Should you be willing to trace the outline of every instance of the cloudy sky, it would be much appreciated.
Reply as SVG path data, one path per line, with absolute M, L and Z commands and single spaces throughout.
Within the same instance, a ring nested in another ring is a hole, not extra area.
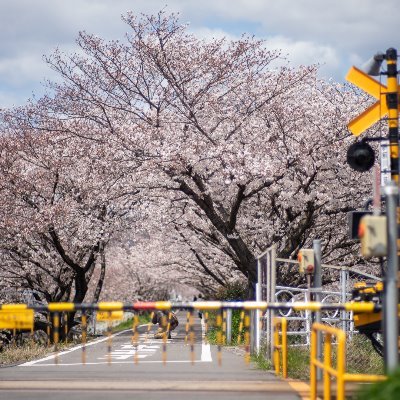
M 0 59 L 0 108 L 23 104 L 32 95 L 40 96 L 43 92 L 42 83 L 44 79 L 58 79 L 43 61 L 43 54 L 49 54 L 57 47 L 66 52 L 72 52 L 77 49 L 75 39 L 81 29 L 108 39 L 122 38 L 129 28 L 121 20 L 121 16 L 129 10 L 135 13 L 155 13 L 165 7 L 167 11 L 180 13 L 181 21 L 190 23 L 190 30 L 200 37 L 217 37 L 224 36 L 235 38 L 245 32 L 267 40 L 270 48 L 280 48 L 288 57 L 292 65 L 322 63 L 321 77 L 342 81 L 350 65 L 360 65 L 378 51 L 384 51 L 389 47 L 399 48 L 400 36 L 398 32 L 400 19 L 400 1 L 394 0 L 194 0 L 0 0 L 0 26 L 1 36 Z

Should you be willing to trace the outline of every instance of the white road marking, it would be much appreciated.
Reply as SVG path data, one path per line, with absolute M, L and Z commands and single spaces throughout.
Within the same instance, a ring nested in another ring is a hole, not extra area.
M 152 345 L 148 346 L 144 344 L 137 345 L 137 346 L 129 344 L 122 344 L 119 349 L 114 349 L 111 353 L 101 357 L 96 358 L 100 360 L 112 358 L 113 359 L 121 360 L 130 358 L 136 354 L 136 353 L 143 352 L 146 354 L 138 354 L 136 358 L 142 359 L 154 354 L 162 346 L 156 346 Z
M 100 365 L 113 364 L 133 364 L 133 360 L 125 361 L 121 361 L 133 356 L 137 350 L 146 354 L 138 354 L 138 358 L 141 359 L 140 363 L 151 363 L 160 364 L 164 362 L 160 360 L 141 360 L 145 358 L 160 349 L 162 342 L 159 340 L 148 340 L 148 334 L 145 333 L 139 337 L 139 344 L 135 345 L 130 343 L 124 343 L 120 349 L 116 349 L 111 352 L 111 362 L 107 361 L 87 362 L 84 364 L 80 362 L 74 363 L 57 363 L 58 366 Z M 70 349 L 36 360 L 27 362 L 19 365 L 25 367 L 33 366 L 38 367 L 54 366 L 54 363 L 42 363 L 45 361 L 53 360 L 56 358 L 80 349 L 84 346 L 82 345 L 78 345 Z M 202 334 L 201 360 L 196 360 L 195 363 L 212 362 L 211 349 L 209 344 L 205 342 L 204 338 L 205 334 L 205 325 L 203 319 L 201 320 Z M 88 343 L 87 342 L 86 347 L 92 346 L 108 340 L 108 336 Z M 191 360 L 167 360 L 166 363 L 191 363 Z M 120 335 L 131 330 L 132 329 L 128 329 L 111 335 L 112 338 Z M 104 357 L 100 357 L 99 359 L 108 359 L 108 354 Z M 167 343 L 171 343 L 173 340 L 167 340 Z
M 204 362 L 212 362 L 212 360 L 210 344 L 205 342 L 205 324 L 203 318 L 201 320 L 202 334 L 202 338 L 201 357 L 201 361 Z
M 20 367 L 23 366 L 32 366 L 43 361 L 46 361 L 54 359 L 63 355 L 68 354 L 74 351 L 81 349 L 84 345 L 80 344 L 69 349 L 58 353 L 59 354 L 53 354 L 44 358 L 27 362 L 19 365 Z M 92 346 L 97 344 L 108 340 L 108 336 L 100 339 L 86 343 L 86 347 Z M 113 338 L 127 332 L 131 331 L 131 329 L 127 329 L 116 333 L 110 336 Z M 140 325 L 139 327 L 147 326 L 149 324 L 143 324 L 145 325 Z

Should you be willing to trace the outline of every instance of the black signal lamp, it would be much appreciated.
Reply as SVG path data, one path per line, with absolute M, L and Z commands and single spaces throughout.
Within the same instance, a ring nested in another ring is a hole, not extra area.
M 347 161 L 351 168 L 359 172 L 365 172 L 369 170 L 373 166 L 375 159 L 375 155 L 374 151 L 371 146 L 367 143 L 363 141 L 357 142 L 352 144 L 349 148 L 347 152 Z

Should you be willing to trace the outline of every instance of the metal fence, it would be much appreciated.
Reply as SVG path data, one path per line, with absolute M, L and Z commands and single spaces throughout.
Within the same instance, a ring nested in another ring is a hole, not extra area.
M 351 298 L 351 290 L 355 282 L 360 279 L 378 282 L 381 278 L 360 271 L 355 268 L 322 264 L 321 268 L 324 275 L 329 277 L 330 283 L 324 285 L 320 288 L 315 288 L 310 275 L 305 275 L 299 286 L 295 287 L 277 285 L 277 275 L 298 275 L 298 261 L 276 257 L 276 246 L 272 246 L 258 257 L 258 281 L 256 293 L 256 301 L 279 302 L 306 302 L 317 300 L 324 304 L 347 303 Z M 332 309 L 324 312 L 319 315 L 310 310 L 298 311 L 291 309 L 275 311 L 271 309 L 262 314 L 257 310 L 253 316 L 254 320 L 261 320 L 261 324 L 253 324 L 255 328 L 252 332 L 252 350 L 257 352 L 265 346 L 266 354 L 272 360 L 273 350 L 272 340 L 273 324 L 273 318 L 277 316 L 286 317 L 288 324 L 287 334 L 292 337 L 291 346 L 310 345 L 312 324 L 319 317 L 319 321 L 340 328 L 345 332 L 351 335 L 355 332 L 352 312 L 341 309 Z

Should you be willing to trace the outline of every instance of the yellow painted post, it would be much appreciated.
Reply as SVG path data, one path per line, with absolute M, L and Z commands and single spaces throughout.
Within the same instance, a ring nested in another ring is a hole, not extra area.
M 133 325 L 132 329 L 133 333 L 132 338 L 132 344 L 134 348 L 135 351 L 134 356 L 134 363 L 137 364 L 138 364 L 138 347 L 139 335 L 138 331 L 139 319 L 137 313 L 135 313 L 133 319 Z
M 208 312 L 206 312 L 202 315 L 204 315 L 205 333 L 205 343 L 209 342 L 208 341 L 207 339 L 208 329 L 208 320 L 209 316 Z
M 249 314 L 247 313 L 245 316 L 244 322 L 245 330 L 245 335 L 244 339 L 245 347 L 245 361 L 247 364 L 250 363 L 250 318 Z
M 317 333 L 314 327 L 311 331 L 311 343 L 310 366 L 310 400 L 316 400 L 317 398 L 317 366 L 315 365 L 315 361 L 317 357 Z
M 81 340 L 82 346 L 82 364 L 85 365 L 86 365 L 86 352 L 87 332 L 87 317 L 85 313 L 86 312 L 82 312 L 81 320 L 82 330 Z
M 345 340 L 346 342 L 346 336 L 343 331 L 339 331 L 337 334 L 338 347 L 337 350 L 337 397 L 336 395 L 337 400 L 345 400 L 345 381 L 346 347 Z
M 185 334 L 185 343 L 187 343 L 189 334 L 190 318 L 191 312 L 189 311 L 187 311 L 186 317 Z
M 287 349 L 287 322 L 286 318 L 281 318 L 282 330 L 282 338 L 281 342 L 282 350 L 282 375 L 284 379 L 286 379 L 288 375 L 288 361 L 287 354 L 288 356 Z
M 222 334 L 221 330 L 222 326 L 222 314 L 221 310 L 220 310 L 217 315 L 216 321 L 217 329 L 217 353 L 218 365 L 221 366 L 222 364 L 222 352 L 221 354 L 222 348 Z
M 57 365 L 59 361 L 58 349 L 59 335 L 60 318 L 58 312 L 55 312 L 53 316 L 53 337 L 55 356 L 55 364 Z
M 66 312 L 65 312 L 61 315 L 63 315 L 64 331 L 65 343 L 69 342 L 68 341 L 68 316 Z
M 399 181 L 399 141 L 398 120 L 399 116 L 398 107 L 398 94 L 397 61 L 397 51 L 394 49 L 388 49 L 386 53 L 387 71 L 387 89 L 386 102 L 388 109 L 389 142 L 390 147 L 391 173 L 392 178 L 397 184 Z
M 226 343 L 226 328 L 227 326 L 226 321 L 226 317 L 227 311 L 226 310 L 222 310 L 222 345 L 225 345 Z
M 324 358 L 323 362 L 324 366 L 323 376 L 324 392 L 324 400 L 332 399 L 331 398 L 330 373 L 329 371 L 331 366 L 331 354 L 332 336 L 330 333 L 326 333 L 325 337 L 324 348 Z

